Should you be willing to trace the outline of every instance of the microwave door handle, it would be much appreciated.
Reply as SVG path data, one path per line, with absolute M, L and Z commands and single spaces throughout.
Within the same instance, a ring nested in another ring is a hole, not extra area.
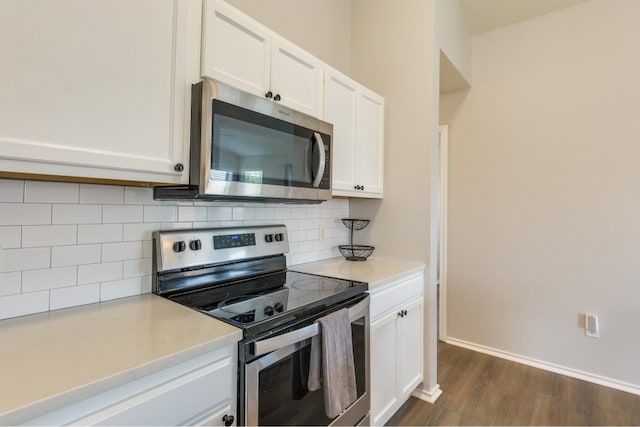
M 317 163 L 314 167 L 313 173 L 314 179 L 312 185 L 315 188 L 319 187 L 324 174 L 325 167 L 326 161 L 326 155 L 324 147 L 324 143 L 321 136 L 318 132 L 314 132 L 313 137 L 315 141 L 315 147 L 319 154 L 319 159 Z

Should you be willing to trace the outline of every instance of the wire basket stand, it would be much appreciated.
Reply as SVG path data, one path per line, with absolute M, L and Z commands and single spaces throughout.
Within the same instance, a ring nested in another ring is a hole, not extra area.
M 340 245 L 339 249 L 341 253 L 347 260 L 354 261 L 365 261 L 373 252 L 375 248 L 373 246 L 357 245 L 353 245 L 353 236 L 354 230 L 363 230 L 370 222 L 370 220 L 362 219 L 348 219 L 346 218 L 341 221 L 346 227 L 350 229 L 350 234 L 349 245 Z

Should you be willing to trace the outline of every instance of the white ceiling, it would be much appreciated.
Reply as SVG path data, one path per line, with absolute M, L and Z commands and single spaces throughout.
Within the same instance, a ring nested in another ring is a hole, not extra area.
M 472 34 L 477 34 L 522 21 L 557 10 L 574 6 L 587 0 L 461 0 L 462 8 L 470 30 Z

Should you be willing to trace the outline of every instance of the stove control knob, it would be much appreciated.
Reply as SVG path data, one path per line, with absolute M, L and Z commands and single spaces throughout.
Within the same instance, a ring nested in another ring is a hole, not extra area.
M 284 308 L 283 304 L 279 302 L 276 302 L 274 305 L 275 311 L 279 313 L 283 312 Z
M 265 236 L 265 240 L 268 244 L 269 243 L 273 242 L 274 235 L 272 234 L 266 234 Z
M 266 306 L 264 310 L 264 314 L 267 316 L 272 316 L 274 313 L 274 307 L 270 306 Z
M 277 233 L 279 234 L 275 234 L 275 236 L 274 236 L 276 241 L 279 242 L 283 240 L 283 234 L 281 233 Z
M 196 251 L 200 250 L 202 249 L 202 245 L 201 240 L 197 239 L 199 240 L 193 240 L 189 242 L 189 246 L 191 250 Z
M 186 250 L 186 245 L 184 241 L 178 241 L 173 244 L 173 248 L 174 252 L 182 252 Z

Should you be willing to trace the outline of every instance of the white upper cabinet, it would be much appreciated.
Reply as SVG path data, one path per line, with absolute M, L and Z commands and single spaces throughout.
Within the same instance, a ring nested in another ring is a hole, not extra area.
M 333 195 L 339 196 L 381 198 L 383 194 L 384 110 L 384 98 L 335 70 L 327 68 L 325 74 L 324 101 L 324 120 L 334 124 L 333 155 Z
M 198 79 L 201 24 L 201 3 L 197 0 L 83 0 L 34 1 L 4 0 L 0 3 L 0 51 L 2 55 L 0 73 L 0 171 L 9 172 L 148 182 L 181 183 L 188 181 L 187 161 L 190 100 L 190 85 Z
M 318 59 L 292 43 L 276 35 L 272 40 L 271 90 L 275 100 L 292 109 L 317 117 L 322 117 L 323 78 L 324 64 Z
M 202 52 L 201 73 L 203 77 L 220 81 L 228 84 L 246 92 L 261 96 L 266 94 L 270 86 L 271 52 L 271 33 L 268 29 L 224 2 L 211 0 L 205 0 L 204 5 L 204 20 L 202 40 Z
M 281 37 L 258 22 L 221 0 L 204 0 L 204 24 L 202 40 L 201 77 L 217 80 L 254 95 L 266 97 L 298 111 L 317 117 L 322 117 L 322 108 L 323 62 L 294 44 Z

